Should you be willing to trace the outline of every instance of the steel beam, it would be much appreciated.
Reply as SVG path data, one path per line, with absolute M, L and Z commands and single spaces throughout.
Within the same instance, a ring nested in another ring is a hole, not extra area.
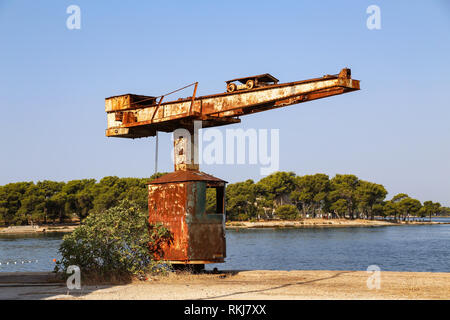
M 171 132 L 178 128 L 190 128 L 194 120 L 203 120 L 203 127 L 218 126 L 240 122 L 240 116 L 282 107 L 354 91 L 360 89 L 359 80 L 352 79 L 350 69 L 344 69 L 337 75 L 328 75 L 318 78 L 294 82 L 270 85 L 264 87 L 219 94 L 195 97 L 196 89 L 192 97 L 161 103 L 161 99 L 158 104 L 155 97 L 129 94 L 107 98 L 105 102 L 105 109 L 107 113 L 107 125 L 106 136 L 113 137 L 136 138 L 154 136 L 157 131 Z

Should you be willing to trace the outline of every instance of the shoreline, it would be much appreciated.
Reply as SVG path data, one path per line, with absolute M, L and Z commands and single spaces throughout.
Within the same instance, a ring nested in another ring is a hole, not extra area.
M 146 281 L 131 281 L 115 284 L 81 285 L 81 290 L 68 290 L 65 282 L 56 280 L 54 276 L 43 273 L 17 273 L 0 275 L 0 299 L 91 300 L 192 300 L 196 299 L 217 300 L 223 299 L 236 300 L 276 300 L 280 299 L 299 300 L 346 300 L 350 299 L 363 300 L 380 300 L 384 299 L 415 300 L 421 299 L 434 300 L 450 300 L 450 273 L 435 272 L 408 272 L 380 271 L 378 284 L 376 288 L 371 281 L 368 287 L 368 280 L 375 274 L 364 271 L 326 270 L 297 270 L 285 271 L 263 270 L 237 270 L 221 271 L 216 273 L 209 272 L 200 274 L 172 273 L 166 276 L 149 276 Z
M 8 235 L 29 234 L 34 234 L 39 233 L 43 234 L 48 233 L 69 233 L 75 230 L 79 225 L 43 225 L 39 226 L 15 226 L 4 228 L 0 228 L 0 235 Z
M 392 226 L 415 225 L 431 225 L 450 224 L 450 222 L 431 222 L 427 221 L 421 222 L 415 221 L 403 222 L 395 222 L 376 220 L 354 219 L 355 220 L 341 219 L 323 219 L 318 218 L 314 219 L 307 219 L 299 221 L 280 220 L 276 221 L 258 221 L 254 222 L 246 221 L 235 221 L 226 223 L 226 229 L 248 229 L 271 228 L 307 228 L 340 227 L 369 227 Z
M 415 225 L 433 225 L 450 224 L 450 222 L 431 222 L 427 221 L 421 222 L 417 221 L 401 222 L 394 222 L 379 220 L 374 220 L 356 219 L 352 220 L 346 219 L 333 219 L 309 218 L 302 220 L 295 221 L 293 220 L 281 220 L 259 221 L 232 221 L 226 222 L 225 226 L 227 230 L 244 229 L 280 228 L 278 229 L 289 228 L 303 228 L 356 227 L 369 227 L 392 226 Z M 0 228 L 0 235 L 9 235 L 45 233 L 69 233 L 75 230 L 80 225 L 74 225 L 53 225 L 29 226 L 15 226 L 4 228 Z

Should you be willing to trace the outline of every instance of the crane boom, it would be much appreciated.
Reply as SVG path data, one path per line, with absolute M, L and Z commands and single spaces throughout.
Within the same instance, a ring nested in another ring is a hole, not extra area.
M 277 108 L 354 91 L 360 89 L 359 80 L 352 79 L 350 69 L 343 69 L 338 75 L 326 75 L 320 78 L 271 85 L 245 90 L 195 97 L 196 86 L 192 97 L 170 101 L 162 102 L 162 96 L 157 103 L 157 97 L 128 94 L 105 98 L 105 110 L 107 114 L 107 125 L 106 136 L 111 137 L 137 138 L 155 136 L 157 131 L 171 132 L 178 128 L 190 126 L 194 120 L 202 120 L 202 127 L 209 127 L 218 126 L 240 122 L 240 116 Z

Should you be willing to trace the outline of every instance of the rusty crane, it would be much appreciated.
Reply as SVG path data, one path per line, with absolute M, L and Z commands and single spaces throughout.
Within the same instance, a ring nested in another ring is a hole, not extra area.
M 340 73 L 307 80 L 279 84 L 277 79 L 269 74 L 235 79 L 227 81 L 227 92 L 204 96 L 196 96 L 198 82 L 194 84 L 193 96 L 187 98 L 170 101 L 163 101 L 167 95 L 159 97 L 127 94 L 105 98 L 105 108 L 107 115 L 106 137 L 137 138 L 155 136 L 158 131 L 172 132 L 180 128 L 187 129 L 191 134 L 191 138 L 175 137 L 174 142 L 175 146 L 174 151 L 175 171 L 149 182 L 148 189 L 149 223 L 161 222 L 169 228 L 174 237 L 173 243 L 164 248 L 164 259 L 175 264 L 192 264 L 201 268 L 206 263 L 223 263 L 226 255 L 225 236 L 225 181 L 199 171 L 193 139 L 195 135 L 194 121 L 202 121 L 202 127 L 211 127 L 237 123 L 241 122 L 241 116 L 350 92 L 361 89 L 359 81 L 351 78 L 351 69 L 344 68 Z M 206 213 L 206 188 L 214 188 L 216 192 L 216 213 Z M 239 81 L 242 85 L 233 85 L 234 81 Z

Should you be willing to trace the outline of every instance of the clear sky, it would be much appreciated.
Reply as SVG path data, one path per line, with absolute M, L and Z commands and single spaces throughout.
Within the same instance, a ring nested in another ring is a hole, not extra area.
M 19 1 L 0 0 L 0 115 L 0 184 L 19 181 L 62 180 L 103 177 L 109 175 L 124 177 L 147 177 L 154 171 L 154 138 L 132 140 L 105 138 L 106 118 L 103 98 L 124 93 L 160 95 L 199 80 L 198 95 L 224 92 L 226 80 L 247 75 L 271 73 L 283 82 L 301 80 L 339 72 L 342 67 L 351 67 L 353 78 L 361 80 L 361 91 L 243 117 L 241 124 L 231 127 L 280 129 L 280 171 L 295 171 L 298 175 L 318 173 L 352 173 L 363 179 L 383 184 L 389 191 L 388 198 L 402 191 L 422 201 L 431 200 L 450 206 L 450 1 L 185 1 Z M 259 165 L 202 165 L 202 170 L 231 182 L 261 178 Z M 172 171 L 169 133 L 160 135 L 160 171 Z M 81 30 L 70 30 L 66 27 L 67 7 L 73 3 L 81 8 Z M 374 4 L 381 8 L 381 30 L 370 30 L 366 27 L 367 7 Z

